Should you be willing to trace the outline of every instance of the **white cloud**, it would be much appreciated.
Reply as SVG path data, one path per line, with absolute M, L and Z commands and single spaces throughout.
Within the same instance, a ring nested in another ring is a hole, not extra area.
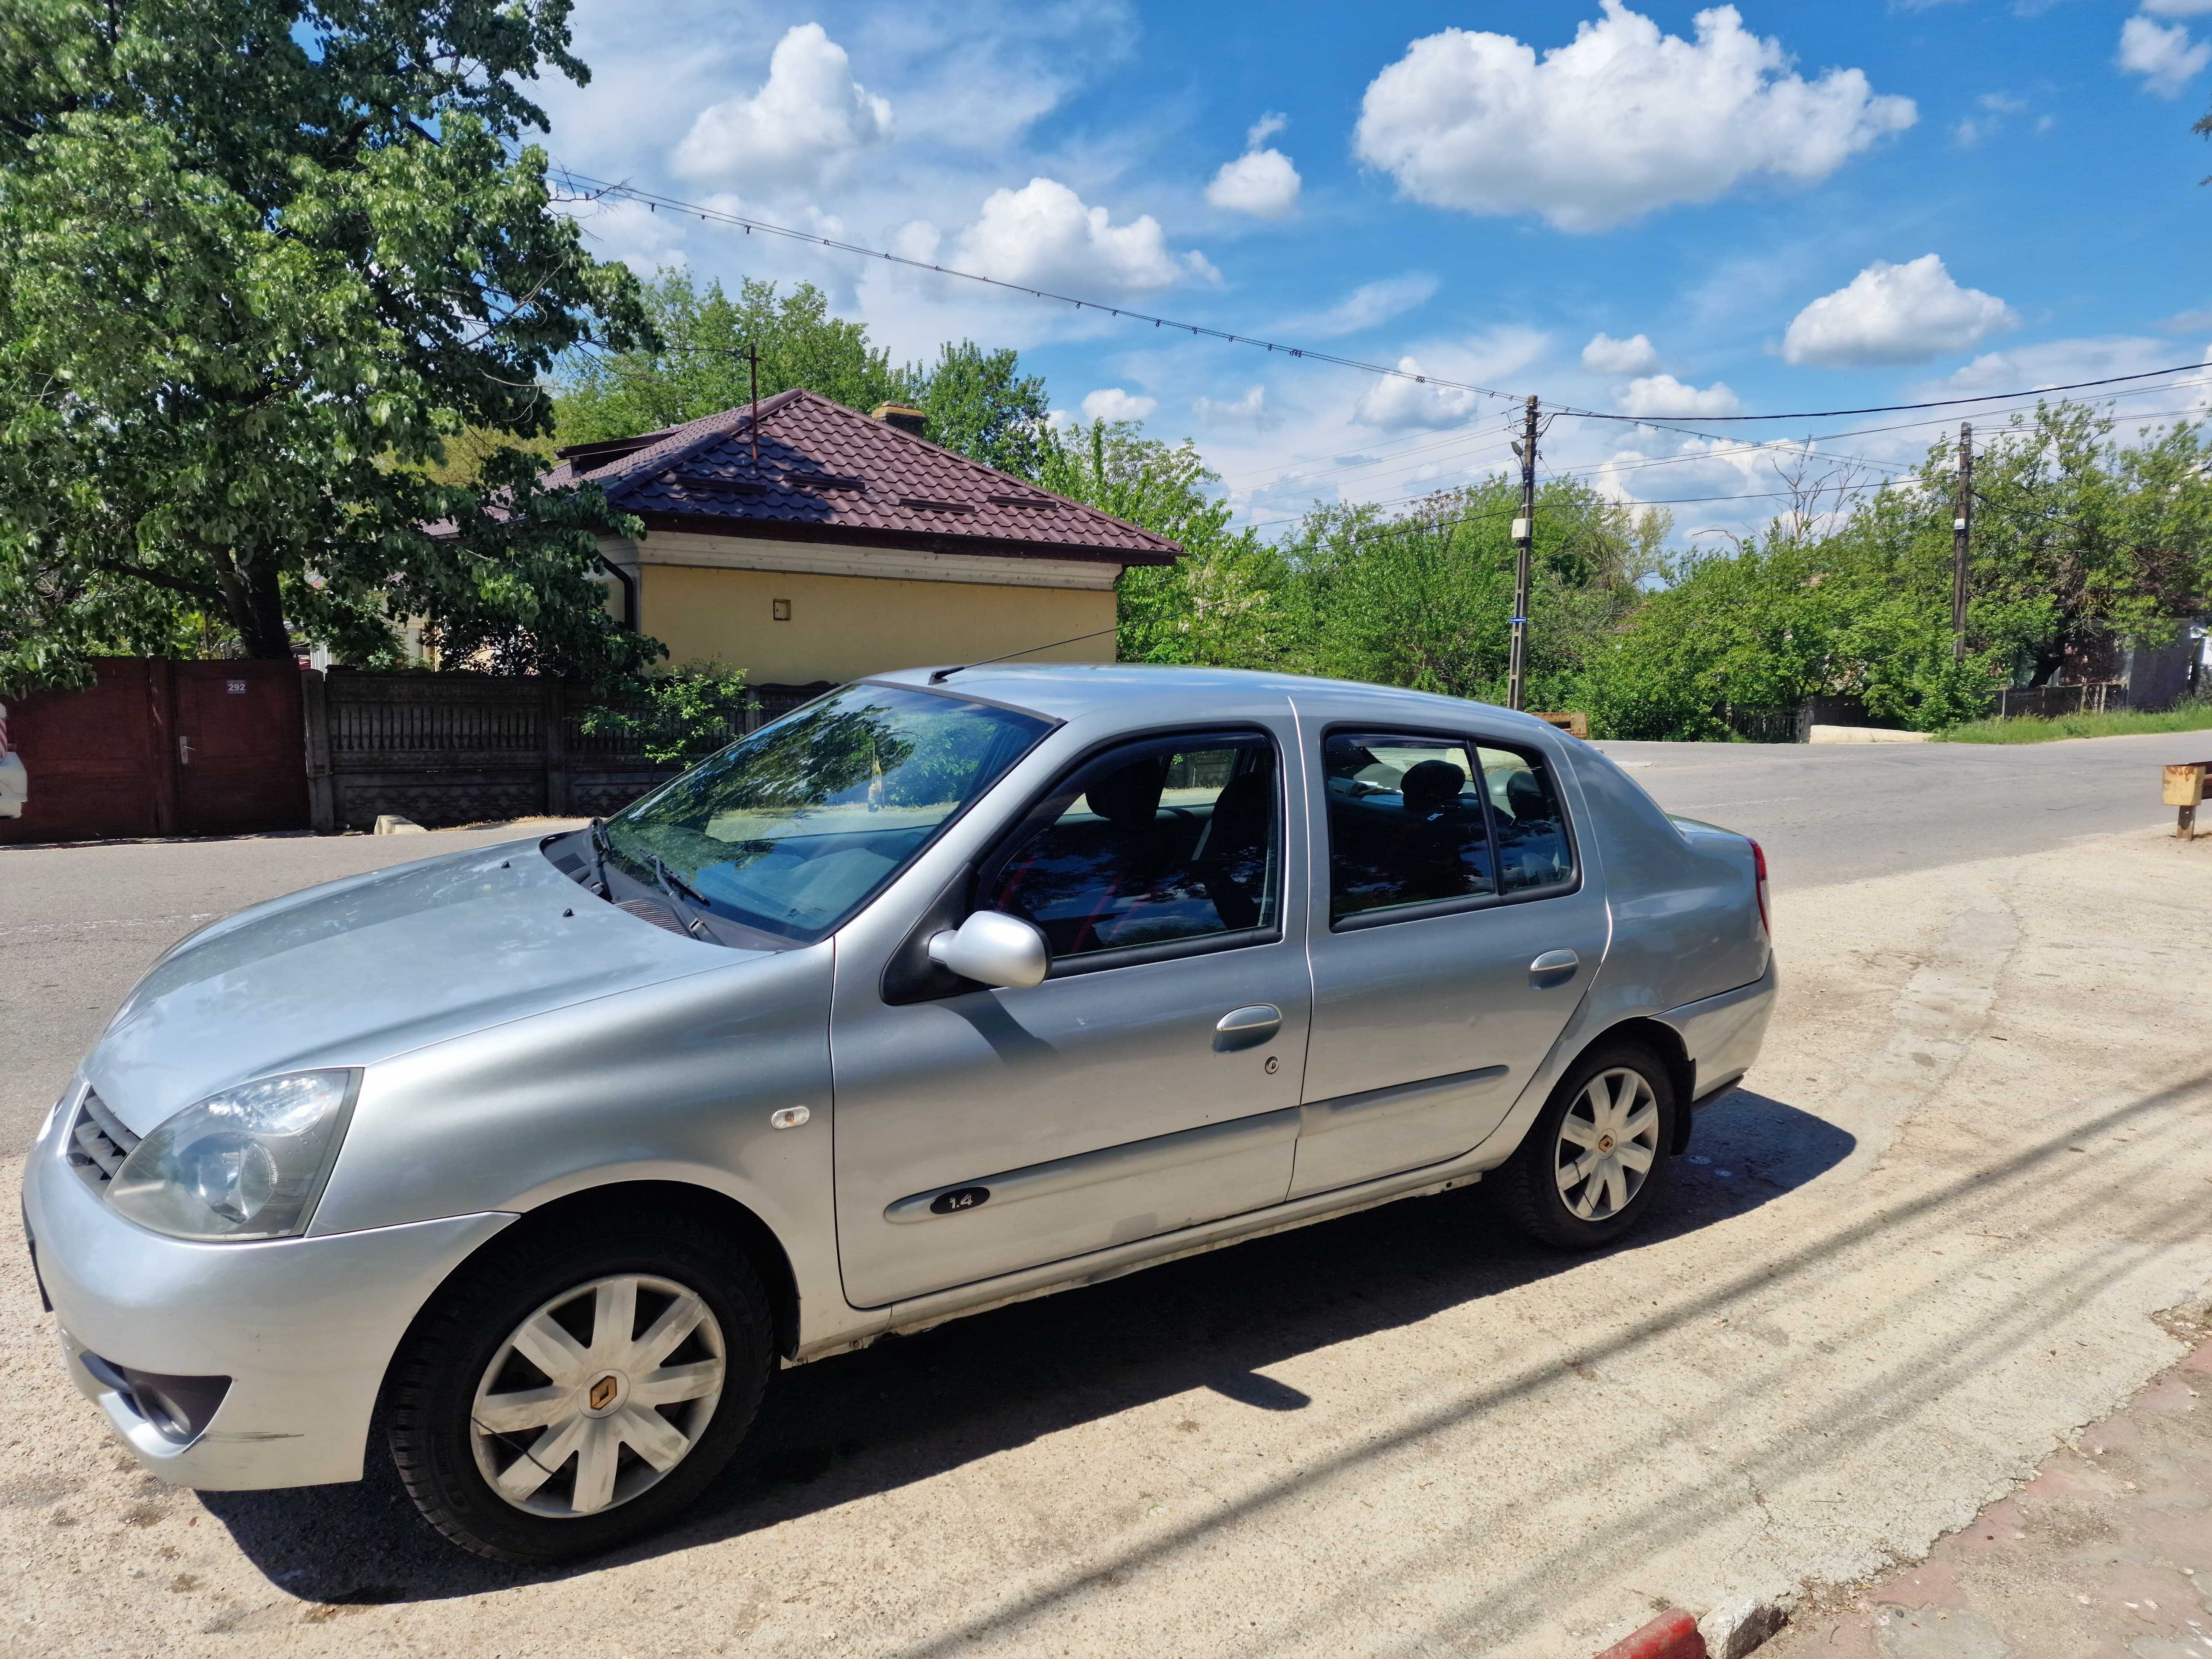
M 1216 208 L 1266 218 L 1284 218 L 1295 210 L 1303 181 L 1292 162 L 1280 151 L 1271 148 L 1254 150 L 1221 166 L 1205 191 L 1206 202 Z
M 1415 272 L 1362 284 L 1341 301 L 1322 311 L 1290 318 L 1280 325 L 1283 332 L 1308 337 L 1338 337 L 1376 326 L 1425 303 L 1437 292 L 1440 283 L 1432 274 Z
M 1085 420 L 1112 422 L 1127 421 L 1141 422 L 1149 417 L 1158 407 L 1157 400 L 1151 397 L 1131 394 L 1122 388 L 1116 386 L 1094 390 L 1083 398 L 1081 407 Z
M 1722 381 L 1703 389 L 1680 381 L 1668 374 L 1637 378 L 1614 394 L 1620 412 L 1639 417 L 1656 418 L 1724 415 L 1737 412 L 1741 406 L 1737 395 Z
M 2212 0 L 2139 0 L 2139 10 L 2150 15 L 2168 17 L 2185 17 L 2212 13 Z
M 557 204 L 555 210 L 578 221 L 588 249 L 596 258 L 622 261 L 641 276 L 648 276 L 662 267 L 686 265 L 687 258 L 682 246 L 682 223 L 673 214 L 662 216 L 642 204 L 625 198 L 604 198 L 595 201 Z
M 1148 214 L 1116 227 L 1104 207 L 1086 206 L 1067 185 L 1038 176 L 1018 191 L 1000 188 L 985 201 L 979 219 L 958 234 L 951 264 L 1022 286 L 1073 288 L 1085 293 L 1154 291 L 1191 279 L 1218 281 L 1218 274 L 1200 253 L 1174 254 L 1168 247 L 1161 225 Z
M 1542 54 L 1509 36 L 1453 28 L 1416 40 L 1367 87 L 1354 143 L 1360 159 L 1389 172 L 1409 197 L 1429 204 L 1495 216 L 1536 212 L 1564 231 L 1599 231 L 1674 203 L 1711 201 L 1753 173 L 1817 181 L 1885 135 L 1911 126 L 1917 112 L 1909 98 L 1874 94 L 1862 70 L 1833 68 L 1810 82 L 1792 72 L 1780 43 L 1747 33 L 1735 8 L 1723 5 L 1697 14 L 1695 43 L 1670 35 L 1617 0 L 1601 0 L 1603 16 L 1579 25 L 1575 41 Z
M 2024 392 L 2165 368 L 2192 357 L 2212 362 L 2212 347 L 2193 354 L 2189 348 L 2146 336 L 2119 335 L 2069 338 L 1984 354 L 1947 376 L 1917 383 L 1906 389 L 1913 399 Z M 2198 416 L 2212 401 L 2212 386 L 2199 383 L 2203 376 L 2179 375 L 2179 386 L 2149 380 L 2109 389 L 2120 395 L 2114 409 L 2124 427 L 2130 429 L 2139 414 L 2172 419 L 2176 410 Z M 2087 391 L 2074 395 L 2094 400 L 2100 392 Z
M 2143 76 L 2146 90 L 2161 97 L 2172 99 L 2212 60 L 2212 43 L 2193 42 L 2186 27 L 2180 25 L 2162 26 L 2142 15 L 2129 17 L 2122 25 L 2116 64 L 2122 71 Z
M 860 149 L 890 137 L 893 111 L 886 100 L 869 94 L 854 78 L 847 52 L 816 22 L 789 28 L 773 52 L 768 81 L 757 94 L 718 103 L 702 112 L 671 159 L 674 170 L 685 177 L 727 180 L 771 191 L 799 191 L 835 182 Z
M 1253 384 L 1239 399 L 1224 402 L 1202 395 L 1193 401 L 1193 410 L 1203 420 L 1215 421 L 1249 422 L 1258 428 L 1277 424 L 1278 417 L 1267 408 L 1265 386 Z
M 1472 392 L 1425 384 L 1416 380 L 1383 376 L 1375 380 L 1354 404 L 1353 418 L 1358 422 L 1385 430 L 1443 428 L 1462 423 L 1474 410 L 1478 397 Z M 1418 360 L 1406 356 L 1396 365 L 1403 375 L 1419 376 L 1424 373 Z
M 1877 261 L 1863 270 L 1846 287 L 1809 302 L 1793 319 L 1785 336 L 1783 356 L 1790 363 L 1849 368 L 1913 363 L 1971 347 L 1996 330 L 2016 326 L 2019 320 L 2006 302 L 1987 293 L 1958 285 L 1936 254 L 1929 253 L 1902 265 Z
M 1660 357 L 1647 336 L 1640 332 L 1625 339 L 1615 339 L 1601 331 L 1584 346 L 1580 356 L 1583 367 L 1594 372 L 1609 374 L 1638 374 L 1656 368 Z

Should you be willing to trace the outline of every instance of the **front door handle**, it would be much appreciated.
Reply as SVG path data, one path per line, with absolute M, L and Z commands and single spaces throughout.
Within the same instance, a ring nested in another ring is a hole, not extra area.
M 1277 1033 L 1282 1024 L 1282 1012 L 1274 1006 L 1261 1004 L 1237 1008 L 1217 1021 L 1214 1048 L 1224 1053 L 1264 1042 Z
M 1579 957 L 1573 950 L 1562 948 L 1548 951 L 1539 955 L 1528 964 L 1531 983 L 1539 988 L 1549 988 L 1565 983 L 1573 977 L 1579 966 Z

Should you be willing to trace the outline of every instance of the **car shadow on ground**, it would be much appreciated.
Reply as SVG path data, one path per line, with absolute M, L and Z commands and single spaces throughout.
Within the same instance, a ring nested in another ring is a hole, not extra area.
M 932 1477 L 968 1462 L 1148 1402 L 1202 1389 L 1261 1411 L 1296 1412 L 1311 1401 L 1265 1370 L 1300 1354 L 1419 1321 L 1571 1269 L 1585 1260 L 1541 1250 L 1507 1227 L 1480 1186 L 1397 1203 L 1147 1270 L 1115 1281 L 1009 1307 L 781 1374 L 773 1380 L 751 1439 L 681 1525 L 622 1553 L 556 1570 L 521 1570 L 477 1560 L 448 1546 L 416 1517 L 376 1438 L 366 1480 L 353 1486 L 200 1495 L 247 1558 L 280 1589 L 303 1600 L 343 1605 L 441 1599 L 555 1579 L 751 1533 Z M 1855 1139 L 1836 1126 L 1773 1098 L 1740 1089 L 1701 1113 L 1663 1212 L 1613 1252 L 1627 1253 L 1740 1216 L 1811 1181 L 1850 1154 Z

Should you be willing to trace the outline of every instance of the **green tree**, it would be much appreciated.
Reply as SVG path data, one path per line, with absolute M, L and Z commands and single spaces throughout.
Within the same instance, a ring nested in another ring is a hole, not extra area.
M 2063 666 L 2092 667 L 2120 641 L 2164 641 L 2181 619 L 2204 606 L 2212 551 L 2212 456 L 2198 428 L 2187 424 L 2146 432 L 2133 447 L 2113 442 L 2112 419 L 2092 406 L 2058 404 L 2014 419 L 1977 457 L 1966 654 L 1955 653 L 1951 614 L 1955 450 L 1948 441 L 1932 446 L 1917 471 L 1874 490 L 1802 489 L 1802 473 L 1784 475 L 1799 499 L 1759 538 L 1685 559 L 1591 665 L 1586 690 L 1601 732 L 1622 737 L 1716 738 L 1727 735 L 1731 709 L 1788 708 L 1818 692 L 1857 696 L 1874 716 L 1931 731 L 1987 714 L 1995 686 L 2009 677 L 2043 684 Z
M 927 435 L 933 441 L 981 463 L 1019 477 L 1036 477 L 1051 449 L 1046 427 L 1049 403 L 1043 379 L 1021 373 L 1017 353 L 1010 348 L 986 353 L 971 340 L 945 344 L 934 366 L 911 365 L 906 372 L 906 395 L 920 404 L 927 416 Z
M 1288 572 L 1281 556 L 1249 530 L 1231 532 L 1233 507 L 1208 488 L 1217 482 L 1189 440 L 1175 446 L 1144 436 L 1137 422 L 1095 421 L 1065 434 L 1036 428 L 1041 455 L 1033 476 L 1041 486 L 1178 543 L 1185 556 L 1170 567 L 1129 566 L 1117 582 L 1117 654 L 1121 659 L 1251 667 L 1273 665 L 1285 647 L 1279 597 Z
M 1516 556 L 1510 525 L 1519 511 L 1518 483 L 1500 475 L 1467 488 L 1433 495 L 1404 514 L 1387 516 L 1370 507 L 1325 507 L 1309 514 L 1283 547 L 1292 574 L 1285 604 L 1292 617 L 1292 661 L 1310 672 L 1498 702 L 1506 696 Z M 1642 584 L 1663 567 L 1658 551 L 1670 529 L 1666 514 L 1612 503 L 1577 480 L 1555 478 L 1539 489 L 1533 551 L 1527 699 L 1530 708 L 1577 708 L 1588 659 L 1642 599 Z
M 543 153 L 520 139 L 544 119 L 519 86 L 546 69 L 586 79 L 568 46 L 567 0 L 0 0 L 0 592 L 30 603 L 0 611 L 0 680 L 74 679 L 89 647 L 155 648 L 191 613 L 221 618 L 251 656 L 288 655 L 298 633 L 365 655 L 389 645 L 398 617 L 590 675 L 626 672 L 655 648 L 609 628 L 595 581 L 594 532 L 623 527 L 590 489 L 553 500 L 534 488 L 535 457 L 509 447 L 485 455 L 473 488 L 433 479 L 447 438 L 468 426 L 531 436 L 550 422 L 539 379 L 580 337 L 629 338 L 641 325 L 629 272 L 585 256 L 573 223 L 550 210 Z M 454 533 L 434 540 L 420 526 L 442 518 Z
M 622 437 L 665 428 L 744 404 L 754 395 L 752 352 L 758 352 L 757 392 L 763 398 L 793 387 L 804 387 L 861 411 L 913 395 L 908 377 L 869 342 L 866 325 L 832 317 L 825 294 L 805 282 L 784 293 L 775 282 L 743 278 L 733 299 L 717 278 L 700 288 L 688 270 L 672 268 L 660 270 L 642 289 L 653 338 L 631 349 L 575 351 L 563 364 L 557 399 L 559 434 L 562 444 Z
M 762 398 L 800 386 L 865 412 L 889 401 L 918 405 L 927 416 L 927 437 L 946 448 L 1020 477 L 1033 477 L 1048 451 L 1043 432 L 1049 405 L 1043 380 L 1022 373 L 1017 351 L 986 351 L 970 340 L 943 345 L 935 363 L 893 367 L 885 351 L 872 344 L 865 325 L 831 316 L 826 295 L 807 283 L 784 292 L 775 283 L 743 277 L 733 299 L 716 278 L 701 288 L 688 270 L 663 269 L 642 290 L 655 343 L 625 351 L 579 350 L 564 363 L 557 396 L 560 441 L 577 443 L 656 430 L 747 404 L 755 392 L 753 352 L 758 351 L 757 390 Z

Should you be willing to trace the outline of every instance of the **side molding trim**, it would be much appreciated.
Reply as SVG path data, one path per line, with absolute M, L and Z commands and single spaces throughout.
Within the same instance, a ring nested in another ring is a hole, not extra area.
M 992 1209 L 1030 1199 L 1057 1194 L 1103 1182 L 1140 1177 L 1153 1171 L 1252 1151 L 1273 1143 L 1288 1144 L 1297 1136 L 1301 1109 L 1291 1107 L 978 1177 L 900 1198 L 884 1209 L 884 1220 L 899 1224 L 947 1219 L 988 1205 Z M 981 1191 L 985 1196 L 969 1203 L 937 1207 L 940 1199 Z
M 1394 1111 L 1428 1105 L 1443 1094 L 1481 1092 L 1503 1082 L 1510 1073 L 1508 1066 L 1497 1065 L 1306 1103 L 1297 1109 L 1301 1115 L 1301 1138 L 1310 1138 L 1350 1124 L 1366 1124 Z

